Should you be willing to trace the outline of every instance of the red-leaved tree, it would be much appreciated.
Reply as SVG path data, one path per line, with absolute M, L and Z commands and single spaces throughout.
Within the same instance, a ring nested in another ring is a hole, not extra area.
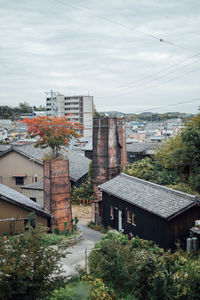
M 65 116 L 61 117 L 51 116 L 53 117 L 47 116 L 38 116 L 31 119 L 27 117 L 21 122 L 24 123 L 28 126 L 28 135 L 32 138 L 38 137 L 35 147 L 39 147 L 44 148 L 50 147 L 52 149 L 54 157 L 56 157 L 59 155 L 59 151 L 62 146 L 68 146 L 71 138 L 74 137 L 79 137 L 78 130 L 83 129 L 82 125 L 74 121 L 68 121 Z

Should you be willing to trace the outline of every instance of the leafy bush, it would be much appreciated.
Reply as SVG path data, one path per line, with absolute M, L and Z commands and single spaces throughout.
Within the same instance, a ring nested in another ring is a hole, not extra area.
M 9 300 L 10 299 L 39 299 L 48 298 L 51 291 L 64 285 L 65 281 L 65 278 L 62 274 L 61 266 L 57 263 L 64 254 L 60 254 L 58 250 L 49 247 L 43 243 L 44 228 L 36 226 L 35 229 L 29 226 L 29 230 L 24 233 L 17 236 L 11 237 L 5 241 L 0 237 L 0 281 L 1 299 Z
M 88 283 L 86 282 L 81 280 L 80 277 L 76 276 L 74 276 L 67 284 L 64 288 L 62 288 L 54 290 L 50 298 L 50 300 L 87 300 L 88 298 L 88 288 L 89 290 Z
M 89 181 L 86 183 L 82 183 L 80 187 L 73 186 L 71 193 L 71 199 L 73 203 L 78 204 L 79 204 L 81 199 L 92 200 L 94 199 L 93 191 L 91 182 Z
M 79 219 L 76 215 L 75 217 L 71 219 L 72 233 L 74 233 L 78 231 L 78 226 L 77 225 L 79 221 Z
M 60 244 L 63 240 L 64 238 L 65 240 L 65 236 L 61 235 L 53 234 L 48 234 L 44 233 L 41 237 L 42 244 L 48 246 L 52 245 L 56 245 Z
M 169 188 L 175 189 L 180 191 L 186 193 L 194 195 L 200 196 L 199 193 L 198 193 L 189 185 L 185 183 L 179 183 L 175 185 L 168 185 Z
M 107 230 L 104 226 L 100 225 L 95 225 L 97 224 L 92 221 L 90 221 L 87 225 L 89 228 L 99 231 L 102 233 L 107 233 L 108 232 L 108 228 Z
M 89 291 L 90 297 L 91 300 L 110 300 L 117 299 L 115 293 L 114 295 L 114 291 L 110 289 L 103 283 L 102 279 L 98 278 L 95 278 L 91 276 L 84 276 L 83 279 L 85 280 L 89 283 L 90 287 Z
M 123 299 L 134 299 L 141 300 L 145 299 L 162 300 L 169 300 L 173 299 L 188 300 L 200 299 L 200 289 L 199 285 L 200 279 L 200 257 L 196 258 L 179 251 L 172 253 L 170 251 L 166 252 L 151 242 L 141 240 L 138 238 L 129 241 L 127 237 L 122 234 L 109 233 L 102 238 L 102 240 L 97 243 L 94 250 L 90 253 L 89 260 L 89 265 L 92 276 L 102 279 L 103 283 L 110 289 L 114 289 L 119 297 L 123 297 Z

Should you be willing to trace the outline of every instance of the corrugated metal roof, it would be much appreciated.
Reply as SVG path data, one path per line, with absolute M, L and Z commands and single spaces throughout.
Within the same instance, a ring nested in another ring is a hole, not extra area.
M 198 200 L 198 197 L 181 192 L 159 185 L 137 178 L 121 173 L 121 174 L 99 186 L 101 190 L 106 192 L 139 207 L 152 213 L 158 215 L 163 218 L 167 219 L 171 218 L 178 213 L 196 204 Z

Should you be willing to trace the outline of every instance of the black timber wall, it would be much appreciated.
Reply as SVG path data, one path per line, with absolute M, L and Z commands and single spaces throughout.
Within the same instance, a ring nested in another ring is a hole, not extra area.
M 187 211 L 183 212 L 172 219 L 168 221 L 167 240 L 167 244 L 168 244 L 170 248 L 174 248 L 174 244 L 175 244 L 180 241 L 182 248 L 185 249 L 186 245 L 186 238 L 190 236 L 190 231 L 189 229 L 195 225 L 195 220 L 196 220 L 200 219 L 200 208 L 199 206 L 190 207 Z
M 200 206 L 195 206 L 183 212 L 175 217 L 169 221 L 123 200 L 103 192 L 103 217 L 102 222 L 105 227 L 109 226 L 113 228 L 118 229 L 118 219 L 116 211 L 114 220 L 110 220 L 110 206 L 116 207 L 118 209 L 122 211 L 122 221 L 123 225 L 124 233 L 127 234 L 131 232 L 134 236 L 138 235 L 141 239 L 151 240 L 157 243 L 161 248 L 168 249 L 174 249 L 177 242 L 180 242 L 182 247 L 185 248 L 186 238 L 189 237 L 191 227 L 194 226 L 195 220 L 200 219 Z M 136 226 L 133 225 L 127 222 L 127 210 L 131 211 L 136 217 Z
M 105 227 L 109 226 L 115 229 L 118 229 L 118 220 L 116 210 L 115 211 L 115 216 L 114 220 L 110 220 L 110 206 L 116 207 L 118 209 L 122 211 L 122 220 L 124 232 L 126 234 L 132 233 L 135 237 L 137 235 L 141 238 L 147 240 L 151 240 L 157 243 L 161 248 L 167 249 L 168 247 L 166 236 L 167 228 L 167 221 L 160 217 L 131 204 L 125 201 L 103 192 L 103 202 L 102 200 L 103 207 L 103 213 L 102 222 Z M 136 226 L 131 224 L 127 222 L 127 210 L 131 211 L 136 217 Z

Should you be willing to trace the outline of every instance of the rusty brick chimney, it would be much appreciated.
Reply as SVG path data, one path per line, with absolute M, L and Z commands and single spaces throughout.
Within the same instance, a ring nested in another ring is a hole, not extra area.
M 69 164 L 68 160 L 52 160 L 48 161 L 44 161 L 44 209 L 51 213 L 53 215 L 52 228 L 58 227 L 60 230 L 64 230 L 64 222 L 68 222 L 68 228 L 71 228 L 71 221 L 72 215 L 71 211 L 70 194 L 69 168 Z
M 98 118 L 94 118 L 93 123 L 93 149 L 92 172 L 92 180 L 93 190 L 96 196 L 96 200 L 94 202 L 92 206 L 92 220 L 100 224 L 101 222 L 101 199 L 102 201 L 101 194 L 98 188 L 99 185 L 113 178 L 118 175 L 120 171 L 124 169 L 127 161 L 126 156 L 126 141 L 125 120 L 116 118 L 106 117 L 102 117 Z

